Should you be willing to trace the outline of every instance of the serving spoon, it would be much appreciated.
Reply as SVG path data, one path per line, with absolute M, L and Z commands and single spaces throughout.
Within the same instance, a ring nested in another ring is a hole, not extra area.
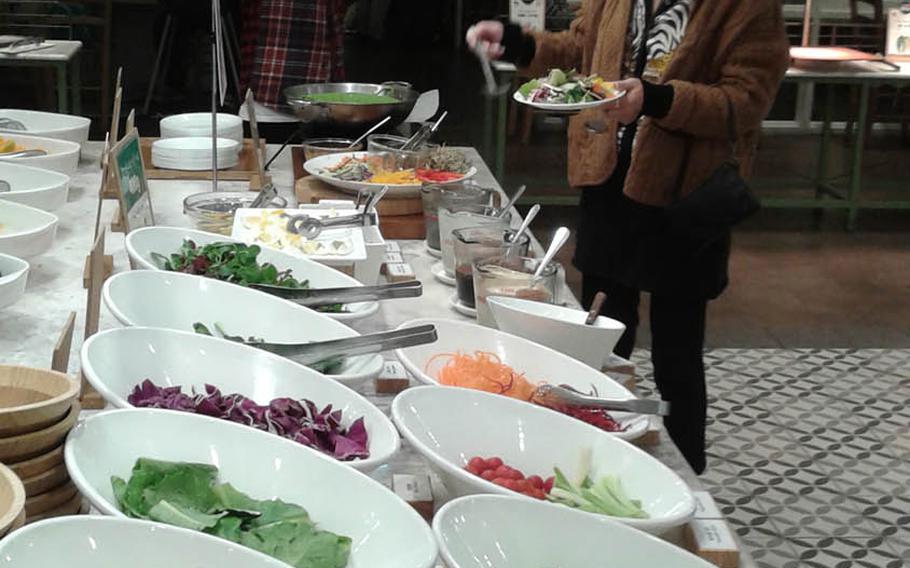
M 512 237 L 509 242 L 518 242 L 523 234 L 537 215 L 540 209 L 540 204 L 534 204 L 526 215 L 523 221 Z
M 505 205 L 499 211 L 496 216 L 497 218 L 501 218 L 505 216 L 511 209 L 517 201 L 523 194 L 526 191 L 527 187 L 526 185 L 521 185 L 516 191 Z
M 309 307 L 376 301 L 380 300 L 418 297 L 422 296 L 422 284 L 419 280 L 370 286 L 359 286 L 328 288 L 293 288 L 262 284 L 251 284 L 249 287 Z
M 22 158 L 27 157 L 42 156 L 47 155 L 47 151 L 42 149 L 28 149 L 15 152 L 6 153 L 0 154 L 0 158 Z
M 20 121 L 10 118 L 0 118 L 0 129 L 5 130 L 27 131 L 26 126 Z
M 221 338 L 251 346 L 294 360 L 299 363 L 309 366 L 324 363 L 335 358 L 372 354 L 390 350 L 434 343 L 438 337 L 435 325 L 430 324 L 333 340 L 298 344 L 272 343 L 256 338 L 246 338 L 225 334 L 216 323 L 216 329 Z M 213 335 L 209 330 L 200 324 L 195 324 L 196 331 Z
M 543 258 L 540 262 L 530 282 L 531 288 L 542 276 L 543 272 L 569 238 L 570 232 L 568 228 L 564 227 L 559 227 L 556 231 L 550 245 Z

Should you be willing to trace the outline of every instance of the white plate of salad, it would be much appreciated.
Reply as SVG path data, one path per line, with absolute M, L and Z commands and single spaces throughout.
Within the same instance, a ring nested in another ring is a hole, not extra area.
M 514 100 L 540 110 L 555 112 L 576 112 L 597 107 L 624 97 L 626 92 L 615 89 L 614 84 L 596 75 L 582 75 L 574 70 L 566 71 L 559 69 L 552 69 L 546 77 L 533 79 L 523 84 L 513 95 Z
M 419 196 L 419 191 L 423 184 L 445 184 L 462 182 L 474 176 L 478 171 L 466 159 L 446 170 L 439 169 L 430 164 L 425 168 L 395 170 L 387 155 L 367 152 L 350 152 L 320 156 L 304 162 L 304 168 L 307 173 L 334 187 L 351 192 L 368 191 L 378 191 L 388 184 L 391 192 L 399 194 L 409 193 Z

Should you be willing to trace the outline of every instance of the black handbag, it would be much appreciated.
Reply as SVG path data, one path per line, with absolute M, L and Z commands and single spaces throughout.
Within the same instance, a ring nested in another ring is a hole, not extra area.
M 723 234 L 731 228 L 759 211 L 761 204 L 739 173 L 739 164 L 735 157 L 735 125 L 733 105 L 727 97 L 728 116 L 727 125 L 727 133 L 730 150 L 729 158 L 715 170 L 708 179 L 686 196 L 677 199 L 664 210 L 672 233 L 706 239 Z M 680 174 L 677 191 L 681 190 L 684 168 Z M 687 145 L 686 158 L 683 162 L 683 168 L 688 161 L 689 149 Z

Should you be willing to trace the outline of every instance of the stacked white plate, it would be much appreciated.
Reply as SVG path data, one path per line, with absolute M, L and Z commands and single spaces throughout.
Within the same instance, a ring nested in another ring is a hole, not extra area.
M 198 113 L 186 113 L 170 116 L 161 120 L 159 124 L 161 138 L 198 137 L 210 137 L 212 130 L 212 121 L 210 113 L 200 112 Z M 217 116 L 217 133 L 220 138 L 226 138 L 242 143 L 243 139 L 243 127 L 241 118 L 235 115 L 220 113 Z
M 9 132 L 74 142 L 82 145 L 87 141 L 91 122 L 89 118 L 73 115 L 17 109 L 0 109 L 0 118 L 7 118 L 19 121 L 25 126 L 25 131 L 17 130 L 5 130 L 0 127 L 0 132 Z
M 212 142 L 210 137 L 179 137 L 177 138 L 166 138 L 155 141 L 152 145 L 152 163 L 156 168 L 191 171 L 204 171 L 212 168 Z M 226 138 L 217 138 L 217 169 L 225 169 L 237 165 L 239 158 L 240 145 L 238 141 Z

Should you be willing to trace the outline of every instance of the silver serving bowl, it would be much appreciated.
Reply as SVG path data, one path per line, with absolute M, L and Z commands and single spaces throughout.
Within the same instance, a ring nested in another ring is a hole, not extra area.
M 285 89 L 284 93 L 288 103 L 301 122 L 318 126 L 335 127 L 343 129 L 354 127 L 366 127 L 376 123 L 387 116 L 392 116 L 389 126 L 400 124 L 410 113 L 419 95 L 407 82 L 388 82 L 380 84 L 354 83 L 330 83 L 298 85 Z M 396 103 L 370 104 L 349 104 L 316 102 L 305 99 L 309 95 L 329 92 L 376 94 L 388 95 L 401 101 Z

